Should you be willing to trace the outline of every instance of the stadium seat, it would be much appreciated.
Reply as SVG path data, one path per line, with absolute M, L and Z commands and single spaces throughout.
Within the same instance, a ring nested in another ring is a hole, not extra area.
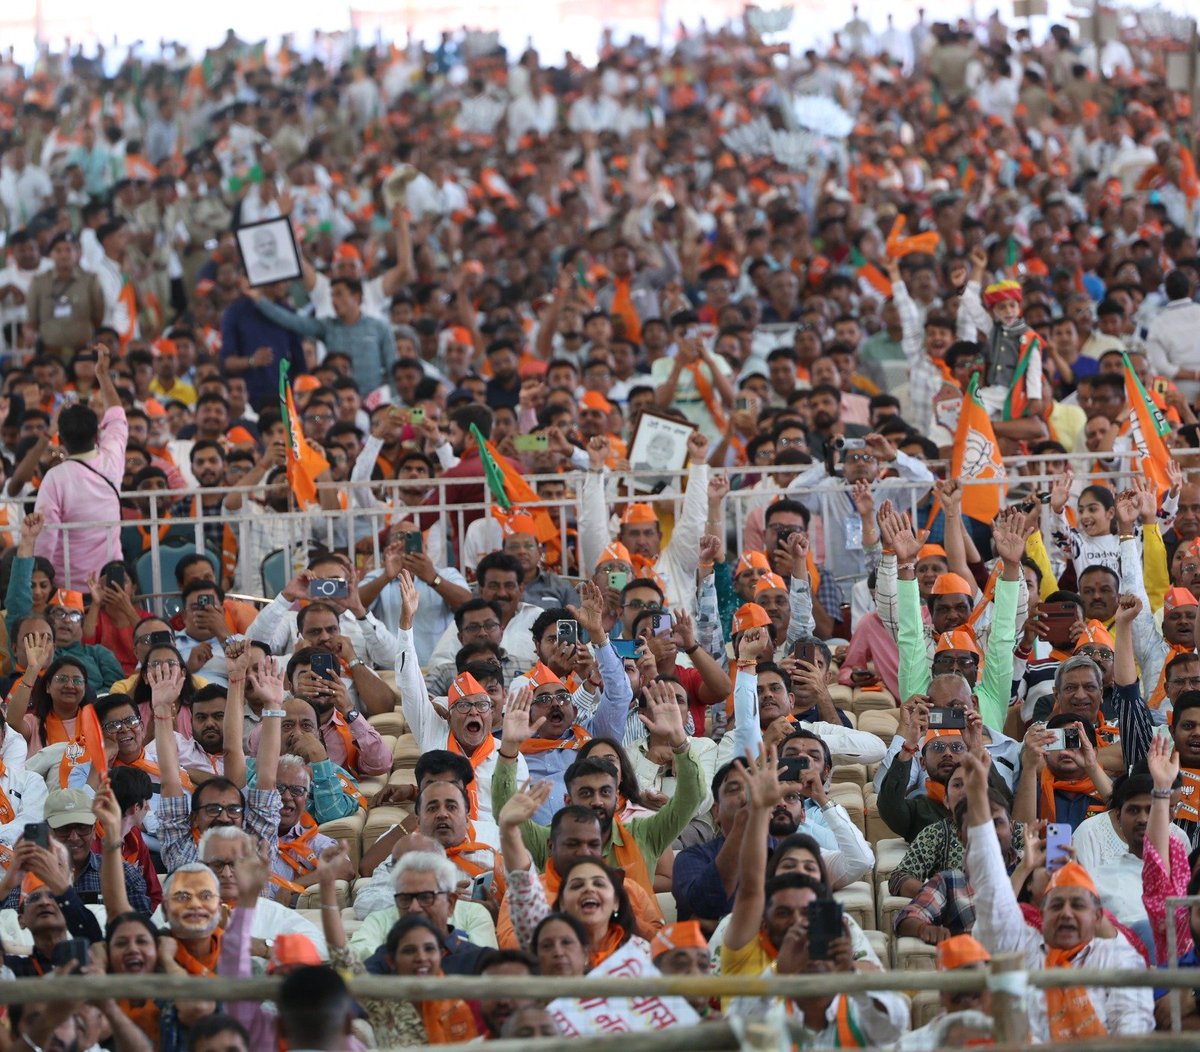
M 865 823 L 864 834 L 869 842 L 873 845 L 881 840 L 894 838 L 895 834 L 879 815 L 877 805 L 877 796 L 869 786 L 864 792 L 864 807 Z
M 173 593 L 178 591 L 175 573 L 176 567 L 181 561 L 189 556 L 197 554 L 197 548 L 193 545 L 163 545 L 159 547 L 159 564 L 161 568 L 161 585 L 163 594 L 157 597 L 160 604 L 166 593 Z M 135 567 L 135 576 L 140 595 L 154 595 L 153 568 L 153 551 L 147 551 L 138 558 Z M 215 573 L 219 575 L 220 567 L 218 559 L 211 551 L 205 549 L 200 552 L 212 563 Z
M 360 808 L 354 815 L 335 819 L 319 825 L 320 832 L 343 843 L 351 860 L 353 867 L 357 870 L 361 857 L 361 834 L 366 821 L 366 812 Z
M 916 992 L 911 1001 L 911 1025 L 914 1030 L 929 1023 L 942 1009 L 940 994 L 935 991 L 922 990 Z
M 886 931 L 874 929 L 864 929 L 863 934 L 885 968 L 890 967 L 891 959 L 891 939 Z
M 876 923 L 874 893 L 870 884 L 861 880 L 834 892 L 834 898 L 842 903 L 845 914 L 853 917 L 862 929 L 872 929 Z
M 906 971 L 936 971 L 936 947 L 929 945 L 914 937 L 896 937 L 893 943 L 897 970 Z
M 394 770 L 404 768 L 410 769 L 414 768 L 421 752 L 412 733 L 406 733 L 397 738 L 393 749 L 394 765 Z
M 853 696 L 853 688 L 835 683 L 829 685 L 829 692 L 835 706 L 844 710 L 849 710 Z
M 321 906 L 319 885 L 311 885 L 299 896 L 296 908 L 300 910 L 320 910 Z M 335 883 L 338 907 L 343 909 L 350 904 L 350 882 L 338 879 Z
M 265 596 L 273 598 L 283 591 L 292 575 L 287 549 L 277 549 L 270 553 L 263 559 L 260 570 Z
M 876 876 L 878 880 L 886 881 L 902 860 L 909 847 L 907 842 L 899 838 L 880 839 L 875 843 L 876 865 Z
M 911 902 L 911 898 L 904 896 L 897 896 L 889 894 L 887 880 L 880 880 L 877 885 L 876 894 L 877 909 L 880 929 L 893 934 L 895 930 L 895 917 L 897 913 Z
M 390 828 L 403 822 L 412 812 L 411 804 L 402 806 L 388 806 L 372 808 L 367 818 L 362 831 L 362 849 L 363 853 L 367 852 L 381 836 L 385 834 Z
M 866 784 L 866 766 L 861 764 L 838 764 L 833 767 L 831 774 L 831 783 L 841 783 L 854 784 L 861 787 Z
M 865 836 L 865 809 L 862 792 L 862 787 L 855 783 L 843 781 L 831 783 L 829 794 L 833 800 L 845 807 L 851 819 L 858 828 Z
M 677 918 L 677 909 L 675 900 L 673 894 L 669 893 L 657 893 L 656 898 L 666 924 L 674 924 Z
M 895 735 L 898 724 L 898 717 L 895 710 L 889 711 L 882 709 L 870 709 L 860 713 L 858 726 L 859 730 L 875 734 L 888 745 Z
M 397 738 L 409 733 L 409 727 L 402 711 L 398 708 L 392 712 L 385 712 L 368 718 L 368 722 L 382 735 L 387 735 Z
M 887 690 L 868 690 L 859 688 L 854 691 L 854 695 L 851 704 L 851 711 L 860 716 L 867 711 L 880 710 L 894 710 L 896 706 L 895 698 Z

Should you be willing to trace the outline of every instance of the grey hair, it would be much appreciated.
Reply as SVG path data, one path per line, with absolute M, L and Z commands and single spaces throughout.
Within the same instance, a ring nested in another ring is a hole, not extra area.
M 164 900 L 170 897 L 171 889 L 174 880 L 179 874 L 198 873 L 204 873 L 216 879 L 212 870 L 202 862 L 198 861 L 184 864 L 168 874 L 162 885 L 162 893 Z
M 202 860 L 206 855 L 207 847 L 211 844 L 218 841 L 239 841 L 245 838 L 245 842 L 249 845 L 253 844 L 252 838 L 240 828 L 231 826 L 212 826 L 202 834 L 198 846 L 198 857 Z M 204 865 L 203 861 L 199 864 Z
M 286 767 L 302 769 L 309 777 L 311 784 L 311 773 L 308 762 L 304 758 L 294 754 L 284 754 L 279 757 L 277 769 Z
M 1060 664 L 1055 674 L 1054 683 L 1054 690 L 1056 694 L 1061 690 L 1062 681 L 1067 674 L 1081 668 L 1087 668 L 1093 672 L 1099 685 L 1103 683 L 1103 673 L 1097 664 L 1090 658 L 1082 654 L 1077 654 Z
M 428 850 L 406 852 L 394 865 L 392 871 L 393 889 L 397 888 L 402 874 L 412 871 L 433 873 L 438 892 L 452 892 L 456 890 L 460 870 L 443 854 Z

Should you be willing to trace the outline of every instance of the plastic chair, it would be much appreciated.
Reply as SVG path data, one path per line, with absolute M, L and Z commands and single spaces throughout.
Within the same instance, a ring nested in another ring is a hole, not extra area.
M 177 588 L 175 574 L 176 568 L 185 558 L 199 553 L 207 558 L 219 578 L 220 568 L 217 557 L 207 549 L 198 551 L 194 545 L 179 545 L 177 546 L 159 546 L 159 564 L 161 568 L 161 579 L 164 592 L 175 592 Z M 147 551 L 138 558 L 135 568 L 136 577 L 139 590 L 142 594 L 150 594 L 154 592 L 153 574 L 153 551 Z M 165 597 L 158 597 L 158 602 L 165 616 L 171 616 L 167 611 L 167 601 Z
M 261 565 L 261 574 L 265 597 L 273 598 L 280 594 L 287 585 L 291 577 L 287 549 L 278 549 L 266 555 Z

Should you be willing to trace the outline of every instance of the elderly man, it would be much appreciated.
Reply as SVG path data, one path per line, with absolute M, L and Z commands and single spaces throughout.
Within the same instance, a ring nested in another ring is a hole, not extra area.
M 1029 926 L 1017 901 L 994 827 L 988 793 L 987 754 L 970 752 L 964 756 L 968 817 L 968 842 L 965 862 L 976 892 L 975 936 L 990 953 L 1022 953 L 1026 969 L 1040 971 L 1059 968 L 1142 969 L 1141 957 L 1104 917 L 1095 885 L 1085 869 L 1072 860 L 1054 872 L 1043 902 L 1041 932 Z M 1036 1041 L 1061 1042 L 1121 1034 L 1142 1034 L 1154 1031 L 1153 996 L 1149 988 L 1058 988 L 1031 992 L 1027 999 L 1031 1037 Z
M 418 913 L 430 920 L 440 933 L 444 931 L 442 969 L 447 974 L 474 974 L 479 960 L 489 947 L 496 948 L 494 934 L 484 943 L 471 943 L 460 926 L 459 906 L 475 904 L 460 903 L 458 888 L 462 873 L 446 856 L 438 843 L 422 836 L 418 842 L 426 845 L 417 850 L 407 850 L 393 866 L 394 908 L 373 912 L 351 938 L 349 946 L 367 963 L 367 970 L 375 974 L 387 974 L 388 968 L 379 952 L 392 925 L 402 916 Z

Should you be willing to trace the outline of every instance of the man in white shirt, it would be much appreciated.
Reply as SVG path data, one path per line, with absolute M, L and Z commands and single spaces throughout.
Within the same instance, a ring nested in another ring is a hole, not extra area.
M 18 140 L 10 146 L 3 156 L 3 165 L 0 169 L 0 201 L 8 212 L 10 231 L 25 227 L 48 202 L 53 192 L 53 186 L 47 173 L 39 167 L 28 163 L 26 145 Z
M 1164 286 L 1168 301 L 1151 323 L 1146 336 L 1146 348 L 1154 373 L 1175 381 L 1190 397 L 1200 390 L 1200 344 L 1195 336 L 1200 330 L 1200 304 L 1193 301 L 1191 283 L 1186 272 L 1176 268 L 1165 277 Z
M 620 106 L 614 99 L 601 93 L 601 82 L 596 76 L 589 81 L 585 94 L 572 105 L 568 117 L 568 127 L 575 133 L 589 132 L 595 134 L 616 129 L 620 114 Z

